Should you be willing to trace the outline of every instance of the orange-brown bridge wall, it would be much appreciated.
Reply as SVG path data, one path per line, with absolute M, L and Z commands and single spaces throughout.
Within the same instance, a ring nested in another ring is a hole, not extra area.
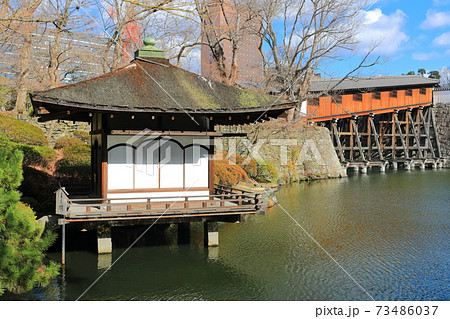
M 397 97 L 391 97 L 391 91 L 384 91 L 380 92 L 380 99 L 374 98 L 375 92 L 366 93 L 362 93 L 362 100 L 358 101 L 354 100 L 354 94 L 346 94 L 342 95 L 342 103 L 336 103 L 336 97 L 329 96 L 319 97 L 319 105 L 311 105 L 312 99 L 308 100 L 308 120 L 315 122 L 322 121 L 327 121 L 333 118 L 343 118 L 355 115 L 359 116 L 371 113 L 378 114 L 391 112 L 396 109 L 398 110 L 428 105 L 432 102 L 432 88 L 425 88 L 422 95 L 420 88 L 412 89 L 412 96 L 406 96 L 406 90 L 397 90 Z

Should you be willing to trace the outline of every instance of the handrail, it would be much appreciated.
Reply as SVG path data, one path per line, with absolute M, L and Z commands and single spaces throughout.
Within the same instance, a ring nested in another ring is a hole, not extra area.
M 226 189 L 235 190 L 245 193 L 253 194 L 253 192 L 246 190 L 245 190 L 238 188 L 227 186 L 219 184 L 215 184 L 214 186 L 216 186 L 213 188 L 218 189 L 224 189 L 224 188 Z
M 162 196 L 140 197 L 133 197 L 101 198 L 87 198 L 73 199 L 69 199 L 72 203 L 89 202 L 102 202 L 108 200 L 122 200 L 120 201 L 127 200 L 131 201 L 134 200 L 146 200 L 150 199 L 152 202 L 156 202 L 166 199 L 170 201 L 174 201 L 172 200 L 176 198 L 181 200 L 178 201 L 186 201 L 186 197 L 187 198 L 195 200 L 195 198 L 215 197 L 219 197 L 224 198 L 231 195 L 236 196 L 247 198 L 254 198 L 254 194 L 250 193 L 250 194 L 229 193 L 225 194 L 190 195 L 178 196 L 174 195 L 170 196 Z M 204 201 L 203 199 L 199 201 Z
M 136 214 L 140 215 L 144 214 L 159 214 L 163 213 L 176 214 L 188 214 L 192 212 L 225 211 L 257 211 L 261 209 L 261 199 L 260 194 L 250 192 L 221 185 L 214 189 L 218 192 L 224 192 L 221 194 L 214 194 L 173 196 L 136 197 L 114 198 L 87 198 L 71 199 L 63 187 L 56 191 L 56 214 L 69 217 L 84 216 L 93 216 L 107 217 L 116 214 L 121 214 L 125 215 Z M 236 190 L 243 193 L 230 192 Z

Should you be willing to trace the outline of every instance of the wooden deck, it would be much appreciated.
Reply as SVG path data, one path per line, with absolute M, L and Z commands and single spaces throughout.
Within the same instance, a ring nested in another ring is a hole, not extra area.
M 267 205 L 262 199 L 260 194 L 250 192 L 243 190 L 220 185 L 216 185 L 213 195 L 205 195 L 177 197 L 119 198 L 121 199 L 95 198 L 70 198 L 64 188 L 60 188 L 56 193 L 56 197 L 57 203 L 56 214 L 64 216 L 66 223 L 74 222 L 93 221 L 119 220 L 130 219 L 147 219 L 179 217 L 203 217 L 230 215 L 255 214 L 264 211 Z

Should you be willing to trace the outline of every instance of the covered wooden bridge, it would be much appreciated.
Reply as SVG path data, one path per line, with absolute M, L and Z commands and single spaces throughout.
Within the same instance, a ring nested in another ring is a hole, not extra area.
M 442 159 L 433 110 L 432 90 L 440 81 L 419 76 L 391 76 L 387 77 L 313 80 L 310 90 L 311 98 L 307 101 L 308 109 L 308 121 L 327 127 L 330 131 L 337 154 L 344 166 L 366 173 L 368 167 L 377 167 L 384 173 L 386 165 L 390 164 L 395 169 L 400 165 L 407 169 L 417 166 L 424 170 L 426 166 L 437 168 L 442 164 Z

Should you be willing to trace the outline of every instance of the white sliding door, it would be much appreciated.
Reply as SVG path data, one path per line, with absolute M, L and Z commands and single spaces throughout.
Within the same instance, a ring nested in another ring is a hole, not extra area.
M 119 145 L 112 148 L 108 151 L 108 189 L 134 189 L 133 171 L 134 155 L 134 150 L 131 146 L 127 145 Z
M 152 140 L 147 140 L 142 143 L 138 146 L 136 150 L 135 165 L 134 173 L 135 177 L 135 189 L 159 188 L 159 140 Z
M 170 140 L 160 139 L 160 188 L 183 188 L 184 184 L 184 153 L 182 147 L 177 143 Z
M 208 177 L 209 168 L 208 167 L 208 150 L 200 145 L 190 145 L 185 150 L 185 188 L 200 187 L 208 187 L 209 178 Z

